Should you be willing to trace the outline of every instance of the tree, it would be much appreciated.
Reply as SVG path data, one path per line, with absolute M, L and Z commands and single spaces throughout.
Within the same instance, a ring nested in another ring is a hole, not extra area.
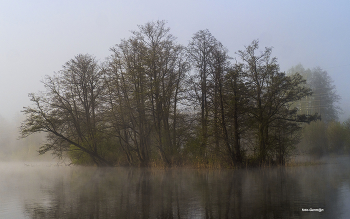
M 230 140 L 227 125 L 229 125 L 229 121 L 227 121 L 228 116 L 226 111 L 227 105 L 227 95 L 226 93 L 224 79 L 229 79 L 228 75 L 234 71 L 229 62 L 229 58 L 227 54 L 227 50 L 220 42 L 216 42 L 215 46 L 211 53 L 212 59 L 211 63 L 212 71 L 211 69 L 212 79 L 209 83 L 211 89 L 211 102 L 213 106 L 214 122 L 213 120 L 214 130 L 214 136 L 216 148 L 219 148 L 219 143 L 221 138 L 222 138 L 227 152 L 233 164 L 238 164 L 242 163 L 242 158 L 240 150 L 239 141 L 238 127 L 237 120 L 237 110 L 236 105 L 233 109 L 233 124 L 234 129 L 233 140 L 234 138 L 233 145 Z M 234 81 L 233 90 L 237 92 L 237 78 L 233 77 Z M 233 100 L 235 104 L 237 103 L 236 93 L 234 93 Z M 234 72 L 232 75 L 237 76 Z
M 194 67 L 197 72 L 191 79 L 192 89 L 193 93 L 192 96 L 195 102 L 199 103 L 200 107 L 200 118 L 201 132 L 200 155 L 204 156 L 206 151 L 208 136 L 208 119 L 209 115 L 208 96 L 208 85 L 209 77 L 211 76 L 210 72 L 212 63 L 212 53 L 217 43 L 217 41 L 207 29 L 205 30 L 201 30 L 194 34 L 191 41 L 188 46 L 188 52 L 191 63 Z
M 147 23 L 143 26 L 139 26 L 139 31 L 134 33 L 139 41 L 145 46 L 144 65 L 149 82 L 149 91 L 151 106 L 151 113 L 157 138 L 157 147 L 161 156 L 163 161 L 168 165 L 171 165 L 171 158 L 177 151 L 175 148 L 175 140 L 172 135 L 176 131 L 176 127 L 171 127 L 171 123 L 175 120 L 176 121 L 176 112 L 178 103 L 179 87 L 181 80 L 186 72 L 186 61 L 184 58 L 184 49 L 182 46 L 175 44 L 175 37 L 169 33 L 170 29 L 165 27 L 165 21 L 156 21 L 158 22 Z
M 113 165 L 113 161 L 106 159 L 104 144 L 106 141 L 104 134 L 105 124 L 103 118 L 103 111 L 104 106 L 102 100 L 104 89 L 103 77 L 98 64 L 92 56 L 88 55 L 78 55 L 63 66 L 63 69 L 51 77 L 47 75 L 43 82 L 46 90 L 38 94 L 29 94 L 34 105 L 30 107 L 25 107 L 23 111 L 26 116 L 26 120 L 21 124 L 21 136 L 25 137 L 31 134 L 39 132 L 43 132 L 47 133 L 47 143 L 41 147 L 39 153 L 42 154 L 51 151 L 58 156 L 62 157 L 64 152 L 69 152 L 75 161 L 85 157 L 85 162 L 92 162 L 99 166 Z
M 326 71 L 323 70 L 319 67 L 317 67 L 312 70 L 308 69 L 304 69 L 304 67 L 300 64 L 293 67 L 287 72 L 291 75 L 297 72 L 302 75 L 307 82 L 307 86 L 312 89 L 313 95 L 302 99 L 297 102 L 300 113 L 311 114 L 317 113 L 321 116 L 322 120 L 327 123 L 333 120 L 335 121 L 338 120 L 338 116 L 340 109 L 337 104 L 341 97 L 337 94 L 335 84 L 334 86 L 333 81 Z
M 346 141 L 345 146 L 345 152 L 349 153 L 350 151 L 350 118 L 348 119 L 342 124 L 344 129 L 345 135 L 345 143 Z
M 241 146 L 241 141 L 242 136 L 250 127 L 250 121 L 247 113 L 248 111 L 249 96 L 246 95 L 248 92 L 247 88 L 244 82 L 246 76 L 243 70 L 243 64 L 236 64 L 230 67 L 224 79 L 224 92 L 222 108 L 222 114 L 225 118 L 223 116 L 222 121 L 224 136 L 231 140 L 229 142 L 230 147 L 229 152 L 231 151 L 231 156 L 234 163 L 240 165 L 243 161 L 243 156 Z
M 301 151 L 311 155 L 319 157 L 325 155 L 328 151 L 327 127 L 327 124 L 323 121 L 317 121 L 309 124 L 310 125 L 305 126 L 302 133 L 303 137 L 300 145 L 301 147 Z
M 281 121 L 290 122 L 294 123 L 298 122 L 297 110 L 290 107 L 292 103 L 305 97 L 311 95 L 311 89 L 304 87 L 305 81 L 299 73 L 292 76 L 286 76 L 285 73 L 279 71 L 279 66 L 276 58 L 271 58 L 272 48 L 266 48 L 260 55 L 256 55 L 256 51 L 258 48 L 258 41 L 253 41 L 251 45 L 247 46 L 244 51 L 239 51 L 238 54 L 244 64 L 243 69 L 246 73 L 246 83 L 248 87 L 249 97 L 249 108 L 250 106 L 249 114 L 255 125 L 257 132 L 258 158 L 259 162 L 263 163 L 267 161 L 267 158 L 271 159 L 271 153 L 273 146 L 271 136 L 275 124 L 281 124 Z
M 157 151 L 163 162 L 167 165 L 171 165 L 174 158 L 179 152 L 178 136 L 177 132 L 179 105 L 183 91 L 182 92 L 183 81 L 189 68 L 188 64 L 186 60 L 185 49 L 180 45 L 175 42 L 175 37 L 169 33 L 170 29 L 165 27 L 165 21 L 149 22 L 139 27 L 139 31 L 133 31 L 133 36 L 129 39 L 112 48 L 113 54 L 108 66 L 109 78 L 107 79 L 109 86 L 110 102 L 110 109 L 117 109 L 111 112 L 114 115 L 113 124 L 121 144 L 130 158 L 130 160 L 132 156 L 129 151 L 135 151 L 142 165 L 148 165 L 152 151 Z
M 335 121 L 332 121 L 328 123 L 327 128 L 328 149 L 329 152 L 336 153 L 340 153 L 338 154 L 344 153 L 345 149 L 346 151 L 347 137 L 346 129 L 345 125 L 339 122 Z
M 313 95 L 312 106 L 314 111 L 318 112 L 326 123 L 334 120 L 334 121 L 338 120 L 338 115 L 340 108 L 336 105 L 340 98 L 336 92 L 336 88 L 331 78 L 326 71 L 323 70 L 319 67 L 312 70 L 312 76 L 308 83 L 313 91 Z

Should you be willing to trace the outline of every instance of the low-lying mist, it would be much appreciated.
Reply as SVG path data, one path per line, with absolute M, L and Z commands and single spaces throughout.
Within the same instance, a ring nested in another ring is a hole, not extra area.
M 41 146 L 45 140 L 45 133 L 40 133 L 34 134 L 25 138 L 20 138 L 19 132 L 19 128 L 23 119 L 19 116 L 11 121 L 8 120 L 0 116 L 0 161 L 46 161 L 53 161 L 54 157 L 49 153 L 43 155 L 39 155 L 38 151 Z

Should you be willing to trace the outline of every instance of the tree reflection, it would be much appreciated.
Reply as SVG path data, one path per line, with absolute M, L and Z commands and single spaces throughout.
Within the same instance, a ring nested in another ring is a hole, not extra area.
M 25 211 L 27 216 L 31 218 L 300 218 L 327 217 L 339 214 L 323 213 L 303 213 L 300 208 L 319 208 L 336 210 L 338 194 L 337 189 L 342 185 L 349 185 L 349 173 L 345 184 L 341 181 L 344 177 L 343 173 L 326 170 L 324 166 L 301 168 L 276 168 L 237 170 L 196 170 L 174 169 L 162 170 L 126 168 L 92 169 L 73 168 L 68 174 L 64 174 L 54 181 L 53 186 L 40 187 L 44 198 L 35 200 L 31 199 L 25 199 Z

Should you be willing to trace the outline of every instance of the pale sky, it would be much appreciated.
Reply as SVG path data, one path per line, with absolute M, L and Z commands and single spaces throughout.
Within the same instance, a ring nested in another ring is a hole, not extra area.
M 109 1 L 105 0 L 93 1 L 85 0 L 79 1 L 69 0 L 15 1 L 0 1 L 0 115 L 9 121 L 21 113 L 22 107 L 30 105 L 28 93 L 41 91 L 43 87 L 40 82 L 44 77 L 62 69 L 62 65 L 76 55 L 89 53 L 102 61 L 112 53 L 108 50 L 116 44 L 120 43 L 121 39 L 131 36 L 130 31 L 137 30 L 137 25 L 142 25 L 149 21 L 166 20 L 173 34 L 181 44 L 187 45 L 194 33 L 203 29 L 208 29 L 230 52 L 230 56 L 236 57 L 235 52 L 243 49 L 255 39 L 259 39 L 261 51 L 266 47 L 273 47 L 273 56 L 277 57 L 282 71 L 286 71 L 291 67 L 300 63 L 306 68 L 313 68 L 319 66 L 328 72 L 332 78 L 342 99 L 340 105 L 345 114 L 339 116 L 343 120 L 350 117 L 350 98 L 349 94 L 350 86 L 350 1 L 340 1 L 278 0 L 274 1 L 248 0 L 244 1 L 222 0 L 181 0 L 171 1 L 159 0 Z

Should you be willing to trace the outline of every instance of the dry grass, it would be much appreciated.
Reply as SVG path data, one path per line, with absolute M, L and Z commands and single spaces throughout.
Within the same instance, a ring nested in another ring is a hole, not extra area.
M 326 162 L 320 160 L 306 161 L 298 161 L 290 160 L 292 161 L 287 162 L 285 166 L 289 167 L 302 166 L 307 166 L 322 165 L 326 163 Z

